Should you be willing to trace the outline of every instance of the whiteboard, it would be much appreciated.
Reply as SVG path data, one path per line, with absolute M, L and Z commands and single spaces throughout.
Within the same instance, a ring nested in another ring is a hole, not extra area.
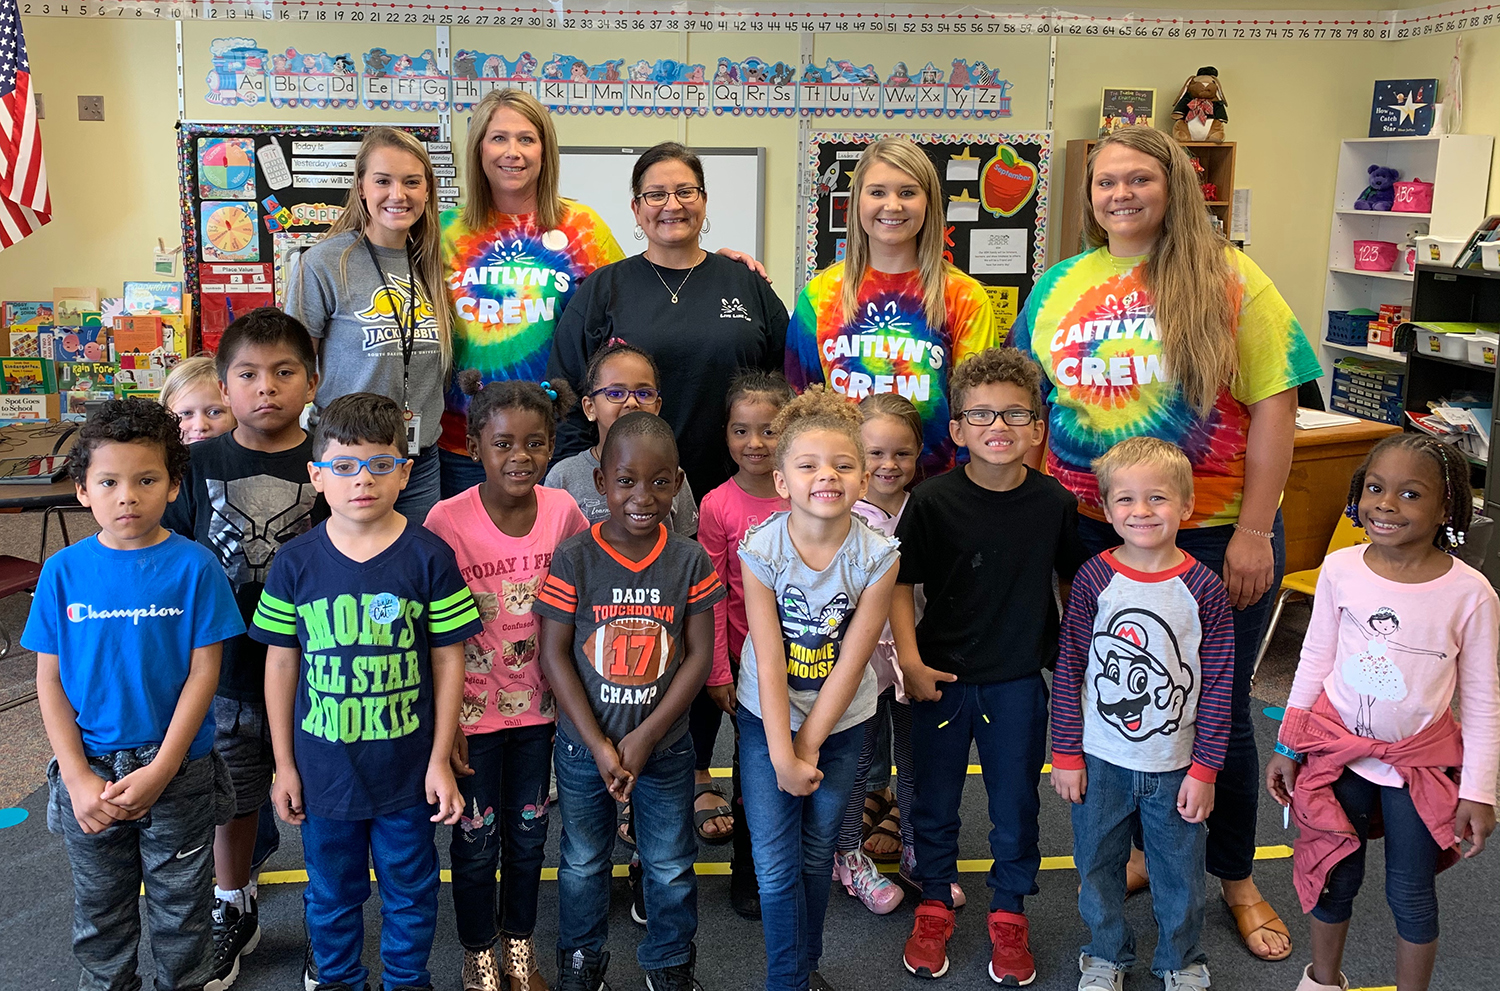
M 753 253 L 757 259 L 764 259 L 765 148 L 692 148 L 703 164 L 708 195 L 709 233 L 702 236 L 701 246 L 710 252 L 725 247 Z M 648 148 L 596 147 L 561 147 L 560 194 L 589 206 L 601 215 L 627 255 L 639 254 L 648 244 L 632 237 L 636 222 L 630 208 L 630 178 L 635 162 Z

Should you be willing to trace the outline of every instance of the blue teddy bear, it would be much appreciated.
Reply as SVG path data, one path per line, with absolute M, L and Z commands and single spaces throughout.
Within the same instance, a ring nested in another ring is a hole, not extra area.
M 1391 211 L 1395 198 L 1394 184 L 1400 177 L 1399 172 L 1394 169 L 1377 165 L 1372 165 L 1368 167 L 1369 184 L 1352 206 L 1357 210 Z

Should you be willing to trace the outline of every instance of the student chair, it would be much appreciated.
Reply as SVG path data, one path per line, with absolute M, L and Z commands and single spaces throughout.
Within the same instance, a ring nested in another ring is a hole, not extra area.
M 0 600 L 21 591 L 34 591 L 41 572 L 41 564 L 8 555 L 0 555 Z M 11 650 L 13 643 L 10 630 L 0 623 L 0 642 L 4 643 L 0 651 L 0 658 L 5 657 Z
M 1321 566 L 1288 574 L 1283 578 L 1276 603 L 1273 608 L 1268 627 L 1259 648 L 1252 672 L 1252 683 L 1268 650 L 1284 607 L 1292 595 L 1301 594 L 1311 598 L 1314 594 L 1321 570 Z M 1368 535 L 1345 515 L 1341 514 L 1324 556 L 1342 548 L 1370 542 Z

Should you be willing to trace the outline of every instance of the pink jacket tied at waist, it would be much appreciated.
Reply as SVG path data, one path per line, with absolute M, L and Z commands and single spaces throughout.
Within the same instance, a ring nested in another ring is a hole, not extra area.
M 1293 817 L 1301 832 L 1294 844 L 1294 882 L 1304 913 L 1316 906 L 1332 867 L 1358 849 L 1360 840 L 1331 787 L 1351 761 L 1372 757 L 1395 768 L 1408 786 L 1415 808 L 1443 853 L 1438 857 L 1438 872 L 1452 866 L 1460 857 L 1453 835 L 1459 788 L 1457 777 L 1464 756 L 1460 724 L 1447 712 L 1417 734 L 1392 743 L 1353 734 L 1345 726 L 1326 694 L 1320 694 L 1311 711 L 1288 707 L 1278 739 L 1307 760 L 1297 775 L 1291 806 Z M 1374 822 L 1369 835 L 1382 835 Z

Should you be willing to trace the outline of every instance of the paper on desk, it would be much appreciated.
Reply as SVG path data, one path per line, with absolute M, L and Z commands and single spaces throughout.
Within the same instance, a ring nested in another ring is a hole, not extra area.
M 1319 411 L 1298 407 L 1296 414 L 1296 428 L 1301 429 L 1314 429 L 1326 427 L 1355 424 L 1360 422 L 1359 418 L 1342 414 Z

